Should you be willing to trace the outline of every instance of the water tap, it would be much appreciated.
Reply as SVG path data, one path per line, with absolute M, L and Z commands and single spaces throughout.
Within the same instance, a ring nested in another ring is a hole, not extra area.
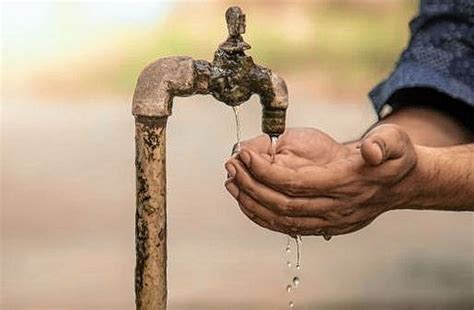
M 133 114 L 137 116 L 154 117 L 152 116 L 166 117 L 171 114 L 173 96 L 188 96 L 196 94 L 210 94 L 216 99 L 230 106 L 236 106 L 248 101 L 252 94 L 259 95 L 262 106 L 262 131 L 271 136 L 277 136 L 283 133 L 285 129 L 286 110 L 288 106 L 288 91 L 284 80 L 275 74 L 269 69 L 254 63 L 253 58 L 244 52 L 252 47 L 241 36 L 246 32 L 246 18 L 240 7 L 235 6 L 227 9 L 225 14 L 228 32 L 228 38 L 216 49 L 212 63 L 205 60 L 195 60 L 189 57 L 181 56 L 161 58 L 146 67 L 140 75 L 135 92 L 133 102 Z

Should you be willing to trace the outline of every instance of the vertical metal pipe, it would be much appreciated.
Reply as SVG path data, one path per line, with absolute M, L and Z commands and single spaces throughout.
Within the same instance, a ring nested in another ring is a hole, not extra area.
M 166 126 L 167 117 L 160 117 L 136 116 L 135 120 L 136 130 L 135 140 L 136 144 L 136 219 L 136 260 L 135 279 L 136 309 L 143 310 L 165 310 L 167 305 L 167 293 L 166 268 L 167 264 L 166 223 Z

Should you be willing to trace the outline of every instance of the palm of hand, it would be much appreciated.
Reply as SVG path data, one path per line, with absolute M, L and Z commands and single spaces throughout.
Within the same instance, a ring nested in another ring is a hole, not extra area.
M 225 166 L 231 173 L 231 178 L 225 182 L 230 193 L 238 200 L 243 212 L 256 223 L 264 227 L 289 234 L 314 235 L 331 235 L 348 233 L 362 228 L 375 219 L 378 215 L 403 202 L 397 200 L 399 189 L 397 184 L 407 176 L 416 163 L 416 155 L 408 136 L 396 127 L 386 125 L 373 129 L 362 143 L 360 150 L 338 143 L 327 135 L 315 129 L 303 128 L 287 130 L 277 143 L 275 161 L 270 160 L 270 143 L 268 137 L 263 136 L 244 142 L 238 158 L 232 158 Z
M 279 140 L 276 149 L 275 164 L 282 165 L 295 170 L 310 166 L 324 166 L 332 162 L 340 160 L 347 157 L 349 151 L 347 147 L 339 143 L 323 132 L 312 128 L 299 128 L 288 130 Z

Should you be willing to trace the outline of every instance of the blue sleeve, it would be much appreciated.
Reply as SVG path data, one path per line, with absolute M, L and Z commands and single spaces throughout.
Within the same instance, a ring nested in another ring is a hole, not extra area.
M 397 92 L 417 88 L 430 89 L 461 103 L 465 109 L 472 111 L 474 103 L 474 0 L 422 0 L 420 4 L 419 15 L 410 22 L 411 38 L 408 46 L 402 54 L 394 70 L 387 79 L 376 86 L 369 95 L 376 110 L 380 116 L 382 109 L 386 104 L 394 107 L 398 103 L 390 101 Z

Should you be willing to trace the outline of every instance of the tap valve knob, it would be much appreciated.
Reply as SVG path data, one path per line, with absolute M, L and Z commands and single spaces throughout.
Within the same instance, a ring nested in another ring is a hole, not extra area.
M 246 18 L 241 8 L 237 6 L 233 6 L 228 8 L 225 14 L 227 25 L 229 35 L 225 42 L 222 43 L 218 48 L 228 53 L 243 52 L 246 50 L 251 48 L 251 46 L 243 40 L 242 34 L 244 34 L 246 30 Z

